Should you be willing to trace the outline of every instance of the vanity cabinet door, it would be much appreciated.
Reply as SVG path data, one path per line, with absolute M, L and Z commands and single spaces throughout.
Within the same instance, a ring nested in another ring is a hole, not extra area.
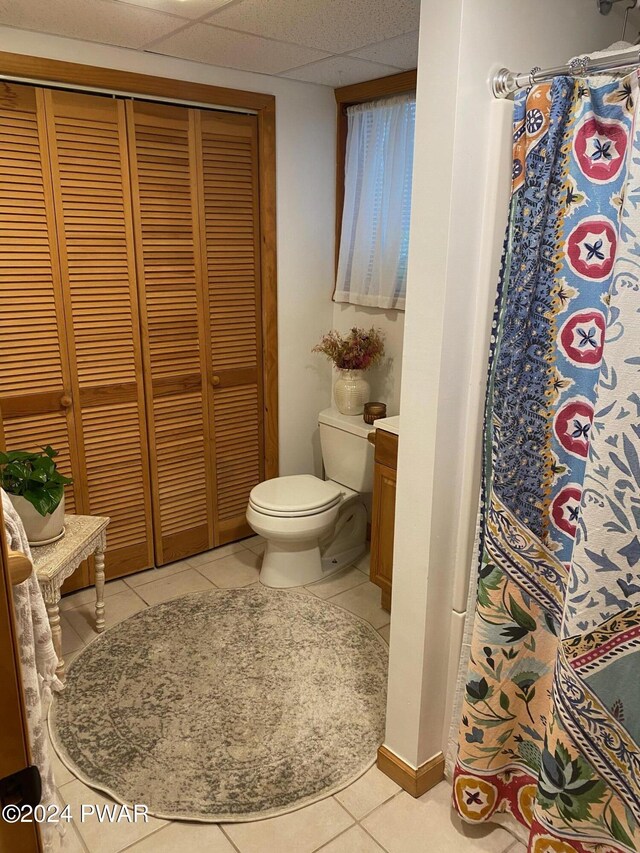
M 389 611 L 391 607 L 392 572 L 393 559 L 396 488 L 396 465 L 398 438 L 378 429 L 376 436 L 376 460 L 374 474 L 370 575 L 370 580 L 382 589 L 381 606 Z

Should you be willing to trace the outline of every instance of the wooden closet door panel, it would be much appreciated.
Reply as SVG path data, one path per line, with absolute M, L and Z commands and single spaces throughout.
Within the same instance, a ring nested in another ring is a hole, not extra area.
M 127 106 L 132 167 L 132 181 L 144 348 L 154 502 L 154 521 L 157 563 L 164 564 L 210 548 L 214 543 L 213 516 L 213 479 L 210 466 L 206 376 L 208 331 L 205 313 L 197 212 L 197 191 L 195 162 L 195 112 L 181 107 L 129 102 Z
M 110 98 L 49 90 L 45 97 L 64 295 L 74 343 L 70 355 L 73 366 L 73 396 L 80 451 L 83 459 L 83 503 L 88 513 L 110 516 L 106 565 L 108 578 L 153 566 L 150 493 L 141 353 L 124 103 Z
M 199 116 L 199 141 L 200 198 L 206 290 L 206 306 L 211 345 L 208 369 L 210 379 L 213 454 L 215 461 L 216 521 L 217 545 L 251 533 L 245 515 L 251 489 L 264 478 L 264 441 L 258 166 L 257 117 L 200 111 Z
M 59 452 L 58 465 L 63 473 L 76 479 L 76 485 L 65 488 L 66 511 L 75 512 L 80 474 L 74 439 L 74 429 L 70 410 L 71 392 L 50 172 L 42 91 L 32 87 L 3 83 L 0 87 L 0 417 L 2 428 L 0 442 L 4 449 L 35 450 L 50 443 Z

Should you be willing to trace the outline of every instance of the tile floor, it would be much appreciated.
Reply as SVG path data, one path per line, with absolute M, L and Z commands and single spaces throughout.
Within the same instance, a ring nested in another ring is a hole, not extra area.
M 171 822 L 150 818 L 148 823 L 126 824 L 98 823 L 97 819 L 69 824 L 63 844 L 63 853 L 193 853 L 326 853 L 508 853 L 525 853 L 525 848 L 502 828 L 470 827 L 462 823 L 449 808 L 450 790 L 445 781 L 416 801 L 374 767 L 348 788 L 338 794 L 290 814 L 258 822 L 219 825 Z M 150 606 L 190 592 L 214 588 L 245 587 L 257 583 L 263 545 L 260 537 L 254 537 L 157 569 L 153 569 L 106 584 L 106 618 L 107 628 Z M 335 603 L 368 621 L 389 642 L 389 614 L 380 607 L 380 589 L 368 581 L 368 558 L 362 558 L 357 565 L 304 589 L 307 593 Z M 94 593 L 91 588 L 66 596 L 61 603 L 63 651 L 67 665 L 86 644 L 97 638 L 93 628 Z M 60 798 L 78 816 L 80 803 L 103 805 L 110 801 L 75 778 L 53 754 L 54 767 Z

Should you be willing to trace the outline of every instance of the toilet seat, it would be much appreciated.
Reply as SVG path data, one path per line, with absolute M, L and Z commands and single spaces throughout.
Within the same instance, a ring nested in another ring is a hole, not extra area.
M 324 512 L 341 502 L 343 494 L 338 484 L 322 480 L 312 475 L 294 475 L 271 479 L 257 485 L 252 489 L 250 496 L 250 505 L 256 512 L 275 517 L 301 517 L 314 515 Z

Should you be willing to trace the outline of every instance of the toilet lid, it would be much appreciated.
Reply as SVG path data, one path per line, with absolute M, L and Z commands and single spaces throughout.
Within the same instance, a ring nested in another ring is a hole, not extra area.
M 253 488 L 250 495 L 250 501 L 257 509 L 270 513 L 299 515 L 315 513 L 332 506 L 340 500 L 342 492 L 338 485 L 330 481 L 324 481 L 312 475 L 293 475 L 264 481 Z

